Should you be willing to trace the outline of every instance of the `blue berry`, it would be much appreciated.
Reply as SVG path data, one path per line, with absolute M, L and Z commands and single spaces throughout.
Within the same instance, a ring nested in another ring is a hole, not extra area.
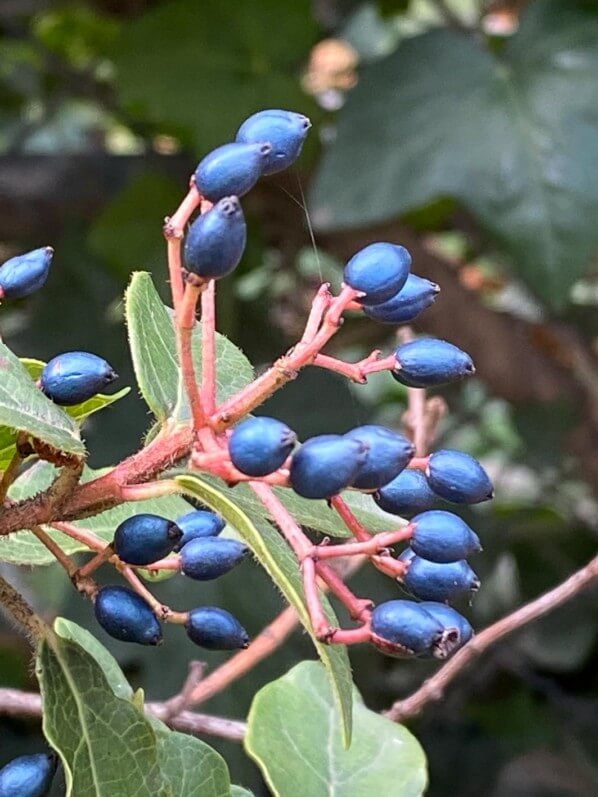
M 353 429 L 344 436 L 357 441 L 368 447 L 365 462 L 361 465 L 351 486 L 363 490 L 376 490 L 389 482 L 403 470 L 414 455 L 414 448 L 411 442 L 402 435 L 385 427 L 377 425 L 364 425 Z
M 246 545 L 234 539 L 213 537 L 198 537 L 187 543 L 180 551 L 183 574 L 193 579 L 202 581 L 215 579 L 227 573 L 235 567 L 248 555 L 249 551 Z
M 270 109 L 255 113 L 243 122 L 237 133 L 236 140 L 240 142 L 255 143 L 266 141 L 272 145 L 272 150 L 266 157 L 266 164 L 262 174 L 268 175 L 279 172 L 289 167 L 299 156 L 305 139 L 311 126 L 310 120 L 301 114 L 283 110 Z
M 0 269 L 0 298 L 17 299 L 25 297 L 39 290 L 47 280 L 54 251 L 52 247 L 44 247 L 12 258 L 5 262 Z
M 100 589 L 95 600 L 95 615 L 98 622 L 109 635 L 122 641 L 131 642 L 143 645 L 159 645 L 162 640 L 162 633 L 160 625 L 156 616 L 147 602 L 136 593 L 127 587 L 115 586 L 107 586 Z
M 382 651 L 391 655 L 404 655 L 433 656 L 439 658 L 445 658 L 447 638 L 452 642 L 456 636 L 456 631 L 446 631 L 442 623 L 424 610 L 421 604 L 404 600 L 393 600 L 381 604 L 373 610 L 371 619 L 372 643 Z
M 306 498 L 319 499 L 332 497 L 351 485 L 367 457 L 367 447 L 358 441 L 345 436 L 335 435 L 323 435 L 308 439 L 293 456 L 290 471 L 290 483 L 295 492 Z
M 430 561 L 440 563 L 456 562 L 482 550 L 478 536 L 461 518 L 450 512 L 439 510 L 434 510 L 422 513 L 413 518 L 412 523 L 415 527 L 411 542 L 411 547 L 416 554 Z
M 212 650 L 231 650 L 247 648 L 249 643 L 249 638 L 247 632 L 235 617 L 228 612 L 218 607 L 205 607 L 197 608 L 189 612 L 189 616 L 185 626 L 188 637 L 197 645 Z
M 426 473 L 430 487 L 437 495 L 446 500 L 458 504 L 468 504 L 477 503 L 492 499 L 494 494 L 492 483 L 485 470 L 475 458 L 461 451 L 449 449 L 441 449 L 430 456 Z
M 40 379 L 40 386 L 45 395 L 59 405 L 69 406 L 81 403 L 93 397 L 116 379 L 117 375 L 107 361 L 91 353 L 74 351 L 61 354 L 51 359 L 43 369 Z
M 387 300 L 399 292 L 406 282 L 408 277 L 411 264 L 411 257 L 409 253 L 404 247 L 390 243 L 378 242 L 367 246 L 354 255 L 346 265 L 344 271 L 344 282 L 351 287 L 366 294 L 358 300 L 365 305 L 378 304 Z
M 34 754 L 20 756 L 12 760 L 0 770 L 0 797 L 43 797 L 49 793 L 57 766 L 57 756 L 53 754 Z
M 142 513 L 126 518 L 116 530 L 113 542 L 113 546 L 116 553 L 123 562 L 134 565 L 147 565 L 153 563 L 169 555 L 181 540 L 183 533 L 176 523 L 160 516 L 152 514 Z
M 391 373 L 396 380 L 403 384 L 411 387 L 422 388 L 437 386 L 460 380 L 475 373 L 475 368 L 470 356 L 457 347 L 445 341 L 432 338 L 422 338 L 399 346 L 395 351 L 397 366 Z
M 437 496 L 431 489 L 425 476 L 421 471 L 414 469 L 405 469 L 390 482 L 381 488 L 374 496 L 375 501 L 381 509 L 392 514 L 407 517 L 432 508 L 437 500 Z
M 246 243 L 246 225 L 240 202 L 236 196 L 228 196 L 216 203 L 212 209 L 196 218 L 190 228 L 185 242 L 184 255 L 186 269 L 198 276 L 207 279 L 218 279 L 232 272 L 240 262 Z
M 233 195 L 239 197 L 247 193 L 255 184 L 262 174 L 272 147 L 263 139 L 259 143 L 230 143 L 219 147 L 202 159 L 195 172 L 195 184 L 200 194 L 211 202 L 216 202 L 225 197 Z
M 431 562 L 414 554 L 409 560 L 409 567 L 403 579 L 403 583 L 410 593 L 419 599 L 428 601 L 451 602 L 463 595 L 469 595 L 477 591 L 481 585 L 477 576 L 465 560 L 449 563 L 442 563 Z
M 285 424 L 273 418 L 265 417 L 256 417 L 245 420 L 234 429 L 229 441 L 229 452 L 232 463 L 238 470 L 247 475 L 258 477 L 267 475 L 275 471 L 282 466 L 292 451 L 296 441 L 296 434 Z
M 173 550 L 178 551 L 192 539 L 200 537 L 214 537 L 220 535 L 226 524 L 223 519 L 213 512 L 205 510 L 195 510 L 175 520 L 176 524 L 183 533 L 182 539 L 176 544 Z
M 424 310 L 433 304 L 440 290 L 439 286 L 435 283 L 410 273 L 406 282 L 399 292 L 384 302 L 369 306 L 364 306 L 364 312 L 370 318 L 381 323 L 392 324 L 401 324 L 409 322 L 415 318 Z
M 473 637 L 474 633 L 473 629 L 468 620 L 453 608 L 443 603 L 433 602 L 423 602 L 418 604 L 423 608 L 433 617 L 444 626 L 445 629 L 456 628 L 458 632 L 458 638 L 449 653 L 453 653 L 469 641 Z

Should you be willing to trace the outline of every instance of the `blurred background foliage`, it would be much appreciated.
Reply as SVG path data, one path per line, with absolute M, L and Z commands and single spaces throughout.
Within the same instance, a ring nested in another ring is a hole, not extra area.
M 486 550 L 477 563 L 484 587 L 468 613 L 479 628 L 553 585 L 587 560 L 596 550 L 598 456 L 598 4 L 589 0 L 382 0 L 364 3 L 345 0 L 251 0 L 241 3 L 151 0 L 2 0 L 0 6 L 0 256 L 51 243 L 57 249 L 51 279 L 42 294 L 0 309 L 1 332 L 18 354 L 46 359 L 69 347 L 92 350 L 112 361 L 124 384 L 134 384 L 122 316 L 122 293 L 132 269 L 152 271 L 165 299 L 168 295 L 161 224 L 178 203 L 197 160 L 213 147 L 232 139 L 242 118 L 263 107 L 286 107 L 309 114 L 315 125 L 298 168 L 262 181 L 244 201 L 250 232 L 248 252 L 235 278 L 220 283 L 219 326 L 261 368 L 296 339 L 316 285 L 324 278 L 339 286 L 342 263 L 356 249 L 377 238 L 401 241 L 413 252 L 414 272 L 441 283 L 441 299 L 416 322 L 416 331 L 447 338 L 473 354 L 478 377 L 465 385 L 441 391 L 451 410 L 442 423 L 438 444 L 463 448 L 481 458 L 497 482 L 497 501 L 464 513 L 481 535 Z M 596 595 L 588 594 L 491 650 L 451 688 L 447 698 L 411 724 L 429 754 L 432 797 L 593 797 L 598 791 Z M 399 426 L 406 401 L 401 387 L 380 374 L 358 388 L 316 369 L 305 372 L 265 408 L 290 423 L 302 437 L 375 421 Z M 257 567 L 248 565 L 239 573 L 200 587 L 174 578 L 157 589 L 172 604 L 218 603 L 229 607 L 254 634 L 281 609 L 281 599 Z M 93 466 L 108 465 L 134 450 L 150 421 L 134 390 L 124 401 L 91 420 L 86 430 Z M 179 642 L 176 660 L 169 644 L 155 651 L 133 650 L 102 635 L 132 678 L 154 700 L 175 693 L 196 650 Z M 353 653 L 356 682 L 370 706 L 381 709 L 419 684 L 436 665 L 396 662 L 364 649 Z M 61 573 L 51 567 L 9 572 L 40 610 L 92 625 L 90 607 L 73 594 Z M 314 652 L 298 633 L 284 649 L 206 707 L 213 711 L 243 717 L 256 688 Z M 26 644 L 5 624 L 0 627 L 0 685 L 33 688 Z M 335 350 L 356 359 L 375 347 L 392 347 L 394 330 L 355 318 L 343 326 Z M 0 718 L 1 762 L 39 745 L 37 723 Z M 230 762 L 234 780 L 265 794 L 256 770 L 237 746 L 216 743 Z M 355 589 L 382 600 L 397 593 L 392 584 L 365 572 L 354 577 Z M 220 656 L 205 655 L 212 668 Z

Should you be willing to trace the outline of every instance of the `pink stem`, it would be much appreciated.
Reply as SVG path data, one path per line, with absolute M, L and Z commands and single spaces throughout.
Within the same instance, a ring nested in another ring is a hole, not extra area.
M 114 550 L 111 545 L 106 545 L 103 551 L 100 552 L 79 569 L 77 572 L 78 577 L 85 578 L 114 556 Z
M 425 456 L 421 457 L 413 457 L 409 463 L 408 462 L 407 468 L 419 470 L 423 472 L 427 470 L 429 462 L 429 456 Z
M 216 403 L 216 352 L 215 333 L 216 325 L 215 302 L 215 280 L 210 280 L 201 297 L 202 350 L 202 402 L 206 415 L 211 415 L 215 411 Z
M 313 555 L 317 560 L 362 554 L 363 555 L 376 555 L 386 548 L 411 538 L 414 528 L 410 523 L 406 527 L 389 532 L 380 533 L 371 537 L 369 541 L 328 546 L 315 546 Z
M 368 622 L 355 629 L 336 629 L 328 641 L 331 644 L 341 644 L 348 645 L 366 643 L 370 641 L 371 637 L 371 629 Z
M 362 621 L 370 616 L 371 610 L 373 604 L 371 600 L 359 598 L 348 588 L 341 577 L 333 568 L 326 564 L 317 562 L 316 565 L 316 572 L 326 584 L 330 590 L 346 607 L 352 619 Z
M 179 357 L 185 389 L 189 400 L 193 422 L 193 428 L 195 432 L 206 426 L 206 419 L 195 371 L 192 342 L 193 329 L 195 322 L 195 314 L 196 306 L 200 293 L 200 287 L 187 284 L 180 310 L 178 328 L 178 341 Z
M 314 299 L 312 305 L 301 340 L 299 341 L 299 345 L 311 342 L 319 330 L 324 314 L 330 305 L 332 298 L 330 291 L 330 283 L 323 283 L 318 290 Z
M 106 546 L 106 542 L 101 538 L 89 530 L 85 529 L 81 529 L 73 524 L 68 522 L 53 522 L 52 527 L 71 538 L 81 543 L 90 549 L 99 552 L 103 552 Z
M 141 501 L 159 498 L 168 495 L 176 494 L 181 492 L 180 486 L 172 479 L 165 479 L 138 484 L 122 486 L 120 492 L 123 501 Z
M 302 564 L 304 588 L 306 603 L 310 617 L 313 630 L 315 635 L 318 640 L 325 641 L 330 638 L 333 630 L 327 617 L 323 610 L 318 586 L 316 576 L 316 566 L 313 559 L 307 557 Z
M 167 248 L 169 271 L 173 303 L 177 315 L 183 298 L 184 286 L 182 272 L 181 249 L 181 242 L 184 236 L 185 227 L 190 217 L 200 204 L 201 196 L 192 181 L 189 191 L 171 218 L 166 219 L 163 230 L 167 243 Z
M 381 359 L 378 359 L 380 351 L 376 350 L 365 359 L 357 363 L 347 363 L 336 358 L 321 354 L 317 354 L 313 361 L 313 365 L 327 369 L 345 376 L 355 382 L 363 384 L 367 381 L 367 377 L 372 373 L 388 370 L 394 370 L 396 367 L 396 360 L 393 354 Z
M 180 555 L 172 555 L 148 565 L 142 567 L 141 569 L 147 570 L 151 572 L 166 571 L 172 570 L 175 571 L 180 571 L 181 567 L 181 559 Z
M 125 566 L 120 569 L 121 574 L 129 583 L 136 593 L 146 601 L 160 620 L 177 624 L 185 624 L 188 619 L 188 612 L 176 612 L 160 602 L 143 583 L 130 567 Z

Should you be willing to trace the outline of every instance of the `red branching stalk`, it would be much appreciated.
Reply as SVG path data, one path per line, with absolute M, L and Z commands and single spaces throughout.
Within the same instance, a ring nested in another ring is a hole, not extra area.
M 206 415 L 210 416 L 214 413 L 216 406 L 216 336 L 215 281 L 211 279 L 201 297 L 202 350 L 202 402 Z
M 189 191 L 173 215 L 165 220 L 163 232 L 167 242 L 167 252 L 171 289 L 175 314 L 178 313 L 183 297 L 184 289 L 183 272 L 181 256 L 181 243 L 184 236 L 186 225 L 192 215 L 200 205 L 202 197 L 197 190 L 192 179 Z

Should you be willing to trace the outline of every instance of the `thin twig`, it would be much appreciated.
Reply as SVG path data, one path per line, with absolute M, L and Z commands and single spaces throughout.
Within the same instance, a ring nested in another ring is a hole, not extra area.
M 18 451 L 16 451 L 5 470 L 0 481 L 0 505 L 3 504 L 9 489 L 16 477 L 20 466 L 22 464 L 23 460 Z
M 215 293 L 216 280 L 210 280 L 201 297 L 202 354 L 202 389 L 201 393 L 203 406 L 206 414 L 210 415 L 214 412 L 216 405 L 216 354 L 215 331 L 216 326 Z
M 170 721 L 175 717 L 179 715 L 192 704 L 194 691 L 203 678 L 206 668 L 206 663 L 199 661 L 191 661 L 189 664 L 188 675 L 179 693 L 168 700 L 164 704 L 167 709 L 167 713 L 164 719 Z

